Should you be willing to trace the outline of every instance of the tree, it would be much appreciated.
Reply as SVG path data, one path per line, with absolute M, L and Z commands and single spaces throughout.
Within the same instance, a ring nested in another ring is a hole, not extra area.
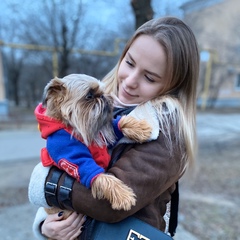
M 59 71 L 58 76 L 62 76 L 66 75 L 69 67 L 69 57 L 71 50 L 75 47 L 80 28 L 79 23 L 82 16 L 82 5 L 80 0 L 74 4 L 70 4 L 66 1 L 62 0 L 44 0 L 33 4 L 28 1 L 19 3 L 9 2 L 7 5 L 10 13 L 8 18 L 1 22 L 0 39 L 7 43 L 17 43 L 16 45 L 24 44 L 27 50 L 21 50 L 16 46 L 5 44 L 4 51 L 7 81 L 7 98 L 13 101 L 17 107 L 22 103 L 26 103 L 30 106 L 34 101 L 32 99 L 36 98 L 40 99 L 39 95 L 42 94 L 43 87 L 50 79 L 53 75 L 52 62 L 52 50 L 58 51 L 58 61 Z M 32 45 L 39 46 L 49 46 L 51 51 L 29 51 Z M 13 28 L 8 26 L 19 26 Z M 48 71 L 48 76 L 44 73 Z M 32 68 L 36 70 L 31 72 Z M 35 73 L 40 72 L 40 74 Z M 32 103 L 29 100 L 33 101 Z
M 4 76 L 8 79 L 7 83 L 5 87 L 5 90 L 7 98 L 12 100 L 16 106 L 20 106 L 20 94 L 19 90 L 20 86 L 20 78 L 22 73 L 22 69 L 24 62 L 26 58 L 26 54 L 11 48 L 5 49 L 7 48 L 2 48 L 3 57 L 4 65 Z M 12 28 L 8 26 L 16 26 L 17 24 L 16 19 L 12 19 L 10 18 L 5 20 L 7 21 L 5 23 L 1 22 L 0 35 L 0 39 L 2 40 L 4 35 L 5 39 L 3 39 L 7 42 L 8 42 L 10 38 L 12 41 L 18 41 L 17 34 L 18 29 Z
M 78 0 L 74 0 L 70 2 L 65 0 L 49 0 L 35 1 L 27 0 L 20 2 L 13 0 L 8 0 L 8 18 L 4 18 L 2 22 L 5 26 L 0 28 L 0 40 L 6 43 L 12 43 L 18 45 L 16 48 L 5 44 L 3 48 L 8 59 L 8 73 L 7 84 L 12 93 L 8 95 L 9 100 L 13 100 L 13 88 L 18 95 L 18 100 L 14 100 L 15 102 L 20 101 L 21 105 L 35 106 L 36 101 L 41 101 L 41 96 L 43 89 L 46 84 L 53 76 L 53 59 L 57 55 L 58 65 L 58 71 L 57 76 L 62 77 L 70 73 L 77 72 L 85 73 L 96 77 L 100 79 L 114 66 L 117 61 L 122 48 L 124 44 L 123 41 L 116 47 L 115 38 L 127 39 L 134 28 L 131 24 L 126 24 L 128 20 L 119 15 L 118 20 L 112 21 L 112 16 L 103 24 L 100 20 L 101 13 L 97 14 L 93 11 L 104 2 L 114 9 L 115 3 L 109 0 L 103 1 L 97 4 L 95 0 L 82 2 Z M 114 52 L 113 56 L 106 54 L 95 55 L 97 51 L 106 52 Z M 20 72 L 10 79 L 12 75 L 12 66 Z M 7 55 L 12 51 L 14 58 L 11 58 Z M 23 44 L 26 48 L 19 50 Z M 21 60 L 21 64 L 14 64 Z M 105 8 L 100 9 L 105 13 Z M 13 30 L 13 35 L 8 34 Z M 58 54 L 53 55 L 53 50 Z M 106 28 L 107 21 L 108 27 Z
M 151 6 L 151 0 L 131 0 L 131 5 L 134 11 L 135 17 L 135 27 L 136 29 L 149 20 L 151 20 L 153 17 L 154 13 Z
M 61 77 L 67 75 L 69 66 L 69 56 L 73 48 L 76 47 L 77 38 L 79 35 L 80 30 L 79 25 L 83 14 L 82 11 L 82 1 L 77 1 L 71 4 L 67 1 L 63 0 L 46 0 L 39 2 L 38 11 L 42 13 L 37 19 L 35 10 L 24 19 L 22 19 L 22 22 L 25 26 L 29 24 L 29 19 L 34 19 L 34 23 L 29 26 L 30 27 L 24 29 L 25 38 L 29 43 L 39 45 L 48 45 L 53 47 L 59 54 L 59 69 L 58 76 Z
M 23 58 L 16 58 L 13 51 L 11 49 L 10 54 L 4 56 L 5 62 L 7 66 L 8 72 L 7 70 L 7 74 L 9 81 L 7 92 L 8 97 L 10 95 L 14 102 L 16 106 L 19 106 L 20 102 L 19 89 L 19 80 L 21 75 L 23 63 Z

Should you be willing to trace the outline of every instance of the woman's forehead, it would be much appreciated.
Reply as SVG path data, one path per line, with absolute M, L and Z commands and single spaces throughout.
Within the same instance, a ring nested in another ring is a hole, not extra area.
M 147 70 L 155 72 L 161 76 L 165 76 L 166 60 L 166 55 L 164 49 L 160 43 L 153 37 L 148 35 L 140 35 L 133 41 L 128 50 L 126 54 L 126 57 L 130 57 L 144 68 L 148 69 Z

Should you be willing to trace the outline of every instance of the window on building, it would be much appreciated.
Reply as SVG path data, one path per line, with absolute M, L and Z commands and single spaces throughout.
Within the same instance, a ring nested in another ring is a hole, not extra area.
M 236 90 L 239 91 L 240 91 L 240 73 L 238 73 L 237 76 L 236 80 L 236 84 L 235 87 L 236 85 Z

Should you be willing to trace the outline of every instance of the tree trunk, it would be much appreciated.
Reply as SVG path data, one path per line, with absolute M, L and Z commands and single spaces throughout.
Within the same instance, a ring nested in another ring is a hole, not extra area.
M 133 9 L 135 16 L 136 21 L 135 26 L 136 29 L 149 20 L 151 20 L 153 17 L 154 13 L 151 6 L 151 0 L 131 0 L 131 5 Z

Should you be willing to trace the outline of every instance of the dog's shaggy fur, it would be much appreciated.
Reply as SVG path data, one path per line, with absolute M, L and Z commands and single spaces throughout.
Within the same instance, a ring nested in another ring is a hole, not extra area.
M 86 146 L 88 146 L 93 143 L 101 147 L 102 146 L 108 144 L 113 144 L 115 141 L 115 137 L 112 125 L 112 118 L 113 100 L 111 96 L 104 94 L 104 87 L 103 83 L 96 79 L 87 75 L 81 74 L 71 74 L 61 79 L 56 77 L 50 81 L 44 89 L 43 102 L 43 107 L 46 108 L 46 115 L 63 123 L 68 127 L 72 127 L 74 136 L 76 136 L 81 139 Z M 132 189 L 125 185 L 122 181 L 111 175 L 105 174 L 99 174 L 92 183 L 91 190 L 94 197 L 100 199 L 104 198 L 110 201 L 113 209 L 121 210 L 119 209 L 129 210 L 132 206 L 136 204 L 136 200 L 135 195 Z M 141 143 L 149 139 L 151 132 L 151 128 L 145 120 L 136 120 L 135 118 L 128 116 L 123 116 L 119 122 L 120 128 L 124 136 Z M 54 213 L 60 210 L 55 208 L 46 210 L 49 213 Z

